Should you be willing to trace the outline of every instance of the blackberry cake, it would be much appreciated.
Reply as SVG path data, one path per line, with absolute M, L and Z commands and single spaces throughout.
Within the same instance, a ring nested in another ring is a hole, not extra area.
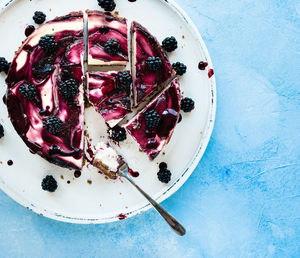
M 114 16 L 109 13 L 105 13 L 100 11 L 87 11 L 88 19 L 88 64 L 101 66 L 106 65 L 122 66 L 126 66 L 128 62 L 128 52 L 127 21 L 125 18 L 121 18 Z
M 178 79 L 176 78 L 153 100 L 140 112 L 130 121 L 124 126 L 127 131 L 139 145 L 143 152 L 147 154 L 150 160 L 153 160 L 160 152 L 169 141 L 173 133 L 179 117 L 181 93 Z
M 113 127 L 125 117 L 131 110 L 130 92 L 132 79 L 129 71 L 123 71 L 119 72 L 110 72 L 106 73 L 96 72 L 91 72 L 87 74 L 88 87 L 87 88 L 87 97 L 90 103 L 93 105 L 97 112 L 99 112 L 110 127 Z
M 83 110 L 84 106 L 83 95 L 83 78 L 82 63 L 84 51 L 83 42 L 83 12 L 74 12 L 46 23 L 34 31 L 23 43 L 17 52 L 11 64 L 6 81 L 8 87 L 6 95 L 6 102 L 10 119 L 15 129 L 32 152 L 38 154 L 49 161 L 63 167 L 81 169 L 83 157 Z
M 165 51 L 155 37 L 149 33 L 149 31 L 140 24 L 134 21 L 131 26 L 131 37 L 132 49 L 131 53 L 132 55 L 132 67 L 133 85 L 134 105 L 136 106 L 144 100 L 148 96 L 152 94 L 157 91 L 160 86 L 172 77 L 172 69 L 169 60 Z

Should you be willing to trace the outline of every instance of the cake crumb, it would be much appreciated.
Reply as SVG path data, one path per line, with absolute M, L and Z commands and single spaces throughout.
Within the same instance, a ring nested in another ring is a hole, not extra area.
M 122 195 L 121 191 L 119 194 Z
M 113 12 L 116 14 L 114 15 L 119 15 L 119 12 L 117 11 Z
M 164 155 L 165 155 L 165 152 L 161 153 Z
M 50 8 L 49 11 L 50 13 L 52 10 L 52 8 Z
M 141 148 L 139 148 L 139 152 L 143 152 Z
M 92 180 L 87 180 L 88 185 L 89 184 L 92 184 Z
M 109 179 L 108 176 L 105 176 L 105 179 L 108 180 Z
M 126 209 L 128 209 L 128 206 L 125 206 Z
M 186 36 L 182 35 L 182 39 L 186 38 L 184 37 Z
M 201 130 L 200 132 L 201 136 L 203 133 Z
M 62 174 L 60 177 L 63 181 L 64 177 Z
M 0 161 L 0 165 L 4 162 Z

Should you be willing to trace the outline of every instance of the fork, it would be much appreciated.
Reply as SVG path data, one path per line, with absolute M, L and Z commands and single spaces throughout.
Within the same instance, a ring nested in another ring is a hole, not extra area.
M 133 181 L 129 173 L 128 168 L 129 170 L 128 165 L 124 162 L 119 169 L 117 174 L 121 177 L 125 178 L 128 181 L 145 197 L 154 208 L 161 216 L 167 223 L 172 229 L 175 233 L 181 236 L 185 235 L 186 231 L 184 227 L 170 214 L 159 204 L 154 200 L 144 191 Z

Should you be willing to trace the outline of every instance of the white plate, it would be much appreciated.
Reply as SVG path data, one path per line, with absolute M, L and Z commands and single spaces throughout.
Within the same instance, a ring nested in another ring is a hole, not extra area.
M 160 42 L 167 36 L 175 35 L 179 43 L 179 48 L 169 55 L 171 62 L 181 61 L 187 65 L 188 71 L 180 80 L 182 90 L 185 96 L 190 96 L 195 100 L 196 106 L 194 111 L 188 114 L 182 113 L 183 120 L 176 128 L 173 136 L 168 146 L 154 162 L 150 162 L 144 154 L 138 151 L 138 146 L 130 139 L 120 144 L 121 150 L 132 169 L 140 172 L 140 176 L 136 180 L 139 185 L 159 202 L 163 201 L 181 187 L 193 171 L 200 160 L 208 143 L 214 124 L 216 105 L 216 90 L 214 76 L 208 79 L 208 71 L 212 65 L 207 49 L 196 28 L 190 19 L 173 1 L 151 0 L 138 0 L 132 3 L 124 0 L 116 0 L 119 15 L 139 22 L 146 27 L 157 37 Z M 2 190 L 19 203 L 35 212 L 56 220 L 77 223 L 105 223 L 118 220 L 121 214 L 131 217 L 151 207 L 140 194 L 129 184 L 120 180 L 108 180 L 94 169 L 90 167 L 83 169 L 81 177 L 75 178 L 73 172 L 50 164 L 38 156 L 30 153 L 28 149 L 14 130 L 7 116 L 6 107 L 1 100 L 0 107 L 0 120 L 5 129 L 5 136 L 0 141 L 0 186 Z M 96 0 L 75 1 L 71 0 L 32 1 L 24 0 L 12 0 L 8 4 L 2 3 L 0 17 L 0 34 L 2 38 L 0 56 L 5 56 L 8 60 L 12 60 L 14 53 L 25 38 L 24 31 L 26 24 L 33 24 L 32 15 L 35 10 L 45 11 L 48 20 L 71 11 L 90 9 L 99 9 Z M 86 109 L 86 122 L 90 135 L 94 142 L 102 139 L 106 134 L 106 129 L 103 122 L 93 109 Z M 172 173 L 172 181 L 168 184 L 164 184 L 158 181 L 157 177 L 158 165 L 162 161 L 167 162 Z M 51 174 L 57 179 L 59 187 L 55 193 L 48 193 L 41 189 L 41 180 L 46 174 Z M 206 61 L 209 65 L 205 71 L 198 70 L 198 61 Z M 5 92 L 4 82 L 5 76 L 1 75 L 0 93 L 2 97 Z M 7 166 L 7 160 L 13 160 L 13 166 Z

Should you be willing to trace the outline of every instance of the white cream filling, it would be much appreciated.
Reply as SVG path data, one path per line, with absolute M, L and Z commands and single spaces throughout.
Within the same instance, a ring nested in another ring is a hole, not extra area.
M 94 161 L 95 163 L 99 162 L 103 164 L 105 166 L 112 172 L 117 172 L 120 165 L 119 162 L 119 156 L 115 150 L 109 146 L 109 144 L 104 142 L 100 142 L 95 146 L 96 150 Z

